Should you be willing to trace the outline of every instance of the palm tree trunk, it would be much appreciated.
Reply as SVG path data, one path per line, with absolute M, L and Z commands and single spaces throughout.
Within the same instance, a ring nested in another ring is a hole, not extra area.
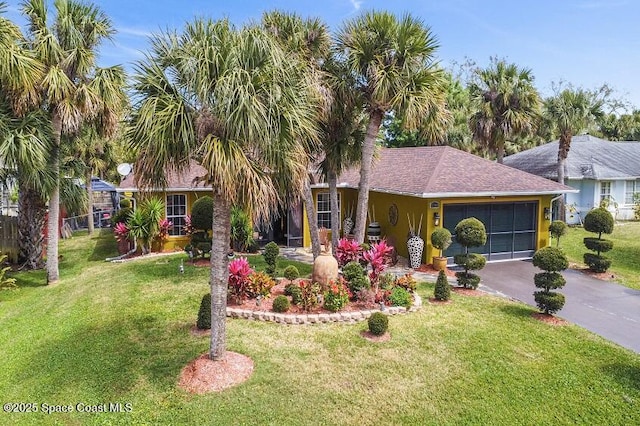
M 565 185 L 565 170 L 566 160 L 568 156 L 570 150 L 570 146 L 572 137 L 571 134 L 565 133 L 561 134 L 559 139 L 558 156 L 557 172 L 558 176 L 558 183 Z M 559 220 L 566 221 L 565 195 L 563 194 L 561 198 L 558 199 L 558 204 Z
M 211 324 L 210 359 L 216 361 L 224 359 L 226 351 L 226 309 L 228 281 L 228 256 L 230 236 L 230 225 L 231 208 L 229 202 L 216 191 L 213 192 L 212 245 L 210 254 L 211 264 L 210 274 L 211 296 Z
M 331 216 L 332 246 L 332 253 L 336 253 L 336 249 L 338 244 L 340 228 L 340 214 L 338 202 L 337 183 L 337 175 L 335 171 L 331 170 L 327 175 L 327 179 L 329 187 L 330 200 Z
M 86 174 L 85 178 L 86 182 L 86 187 L 88 199 L 88 234 L 92 236 L 94 229 L 94 222 L 93 224 L 94 215 L 93 211 L 94 201 L 92 186 L 92 173 L 90 169 Z M 100 220 L 100 218 L 97 219 Z
M 61 117 L 55 112 L 52 118 L 53 137 L 54 143 L 52 151 L 52 166 L 55 177 L 55 182 L 49 198 L 49 208 L 47 228 L 48 229 L 47 246 L 47 260 L 46 264 L 47 274 L 47 284 L 54 283 L 59 280 L 58 248 L 59 238 L 60 197 L 60 179 L 59 174 L 60 170 L 59 155 L 60 141 L 62 129 Z
M 303 190 L 303 201 L 307 216 L 313 256 L 314 260 L 319 256 L 321 248 L 320 245 L 317 221 L 317 216 L 312 194 L 309 176 L 305 180 Z
M 362 146 L 362 152 L 359 189 L 357 203 L 354 236 L 356 242 L 360 243 L 364 243 L 365 229 L 367 216 L 370 180 L 373 156 L 375 146 L 375 142 L 379 131 L 383 116 L 382 111 L 373 111 L 370 116 L 365 139 Z
M 18 260 L 22 267 L 28 269 L 41 269 L 43 266 L 43 232 L 46 207 L 45 202 L 39 192 L 29 187 L 23 183 L 19 183 L 18 208 L 18 219 L 19 251 Z

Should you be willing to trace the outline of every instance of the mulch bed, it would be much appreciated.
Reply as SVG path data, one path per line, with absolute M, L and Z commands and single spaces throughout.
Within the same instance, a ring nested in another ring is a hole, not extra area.
M 436 275 L 438 275 L 439 271 L 435 269 L 434 269 L 432 264 L 423 264 L 418 268 L 417 267 L 416 271 Z M 455 277 L 455 271 L 453 271 L 449 269 L 445 269 L 445 274 L 449 277 Z
M 449 304 L 453 302 L 450 300 L 442 300 L 436 299 L 433 297 L 431 297 L 428 299 L 430 304 L 441 305 Z
M 209 358 L 209 354 L 205 353 L 188 364 L 181 372 L 178 383 L 179 387 L 188 392 L 198 394 L 202 394 L 210 392 L 218 392 L 239 384 L 247 380 L 252 374 L 254 367 L 253 361 L 247 356 L 233 352 L 227 351 L 223 360 L 219 361 L 214 361 Z
M 388 331 L 381 335 L 375 335 L 369 331 L 365 331 L 367 330 L 361 332 L 361 336 L 367 340 L 375 343 L 386 342 L 390 340 L 391 339 L 391 335 Z
M 569 324 L 569 322 L 549 314 L 536 312 L 532 313 L 532 317 L 537 320 L 544 323 L 555 326 L 565 326 Z
M 486 293 L 483 292 L 475 289 L 470 289 L 462 287 L 452 287 L 452 290 L 456 293 L 462 295 L 475 297 L 479 297 L 486 296 Z

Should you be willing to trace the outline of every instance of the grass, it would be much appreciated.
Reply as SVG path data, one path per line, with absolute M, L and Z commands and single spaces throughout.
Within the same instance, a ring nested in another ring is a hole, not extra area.
M 613 249 L 604 255 L 612 259 L 612 265 L 609 271 L 618 277 L 616 281 L 627 287 L 640 290 L 640 222 L 618 222 L 614 227 L 614 232 L 610 235 L 604 235 L 603 238 L 611 239 L 614 243 Z M 579 227 L 570 227 L 567 234 L 560 239 L 560 246 L 567 254 L 570 261 L 584 265 L 583 258 L 583 254 L 588 252 L 583 243 L 583 238 L 588 237 L 597 237 L 597 234 L 588 232 Z
M 5 402 L 73 405 L 72 413 L 1 413 L 2 424 L 228 424 L 329 425 L 410 424 L 640 424 L 640 357 L 576 326 L 552 327 L 531 319 L 533 308 L 494 297 L 466 297 L 454 295 L 451 305 L 426 306 L 416 313 L 390 318 L 391 342 L 372 344 L 359 336 L 366 323 L 349 325 L 287 326 L 244 320 L 228 320 L 228 349 L 251 356 L 256 368 L 248 382 L 221 393 L 196 396 L 181 391 L 175 386 L 182 367 L 208 349 L 208 338 L 190 336 L 189 329 L 194 324 L 201 296 L 207 291 L 208 268 L 197 268 L 185 263 L 185 274 L 177 273 L 182 255 L 111 265 L 97 259 L 116 252 L 105 235 L 90 238 L 84 235 L 62 242 L 61 283 L 51 287 L 39 285 L 42 272 L 18 274 L 21 290 L 0 293 L 0 394 Z M 80 413 L 74 408 L 79 404 L 130 403 L 131 413 Z M 419 292 L 425 300 L 433 291 L 433 285 L 420 283 Z

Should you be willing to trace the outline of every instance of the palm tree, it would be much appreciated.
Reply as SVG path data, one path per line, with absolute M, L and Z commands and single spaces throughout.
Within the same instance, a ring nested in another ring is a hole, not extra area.
M 478 141 L 487 149 L 496 154 L 498 163 L 502 163 L 504 155 L 506 141 L 516 135 L 527 135 L 532 132 L 540 112 L 541 102 L 539 95 L 533 84 L 534 78 L 530 70 L 520 68 L 513 64 L 507 64 L 504 60 L 494 62 L 489 68 L 476 71 L 478 79 L 470 84 L 470 88 L 476 107 L 476 112 L 471 116 L 469 123 L 474 139 Z
M 139 101 L 132 115 L 131 140 L 139 155 L 135 166 L 138 184 L 143 187 L 163 185 L 165 180 L 163 171 L 167 168 L 180 172 L 186 168 L 190 159 L 197 159 L 208 173 L 202 178 L 212 185 L 213 204 L 211 266 L 210 278 L 212 316 L 210 358 L 217 361 L 224 357 L 226 349 L 227 258 L 230 236 L 230 220 L 231 206 L 250 206 L 250 211 L 258 217 L 267 217 L 282 198 L 279 190 L 286 186 L 300 189 L 306 174 L 306 147 L 299 141 L 314 141 L 316 105 L 314 93 L 309 91 L 304 70 L 294 58 L 288 56 L 271 37 L 257 27 L 247 27 L 237 30 L 224 20 L 197 19 L 187 25 L 181 34 L 170 31 L 152 38 L 152 50 L 147 59 L 138 65 L 134 85 Z
M 437 44 L 429 29 L 422 22 L 408 14 L 399 19 L 390 13 L 373 11 L 364 14 L 346 23 L 336 36 L 336 47 L 338 56 L 344 60 L 357 83 L 356 89 L 362 94 L 364 106 L 369 118 L 362 148 L 359 191 L 356 211 L 355 238 L 359 243 L 364 241 L 372 162 L 375 144 L 383 117 L 392 110 L 402 118 L 404 125 L 410 128 L 416 128 L 424 118 L 430 116 L 442 102 L 444 95 L 442 74 L 433 61 Z
M 79 131 L 85 121 L 92 120 L 99 122 L 101 131 L 106 135 L 113 133 L 119 121 L 120 111 L 123 107 L 124 97 L 122 86 L 117 85 L 123 81 L 121 67 L 101 69 L 96 66 L 96 51 L 103 40 L 110 38 L 114 31 L 108 17 L 96 6 L 73 0 L 59 0 L 55 2 L 56 16 L 50 26 L 45 0 L 28 0 L 23 3 L 22 8 L 29 21 L 29 42 L 31 50 L 43 66 L 45 73 L 40 85 L 40 101 L 51 123 L 53 146 L 50 156 L 55 180 L 49 198 L 47 261 L 47 283 L 56 282 L 59 278 L 58 257 L 60 189 L 60 150 L 62 134 L 72 134 Z

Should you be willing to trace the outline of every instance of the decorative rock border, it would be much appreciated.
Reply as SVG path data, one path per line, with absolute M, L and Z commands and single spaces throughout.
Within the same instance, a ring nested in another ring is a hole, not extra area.
M 303 324 L 315 324 L 335 322 L 350 323 L 354 323 L 366 320 L 375 312 L 380 311 L 376 309 L 372 310 L 314 314 L 295 314 L 277 313 L 270 311 L 258 311 L 227 307 L 227 317 L 269 322 L 292 325 Z M 404 314 L 408 312 L 416 312 L 422 305 L 422 299 L 416 294 L 414 294 L 414 303 L 408 310 L 404 307 L 385 307 L 383 312 L 388 315 L 393 315 Z

